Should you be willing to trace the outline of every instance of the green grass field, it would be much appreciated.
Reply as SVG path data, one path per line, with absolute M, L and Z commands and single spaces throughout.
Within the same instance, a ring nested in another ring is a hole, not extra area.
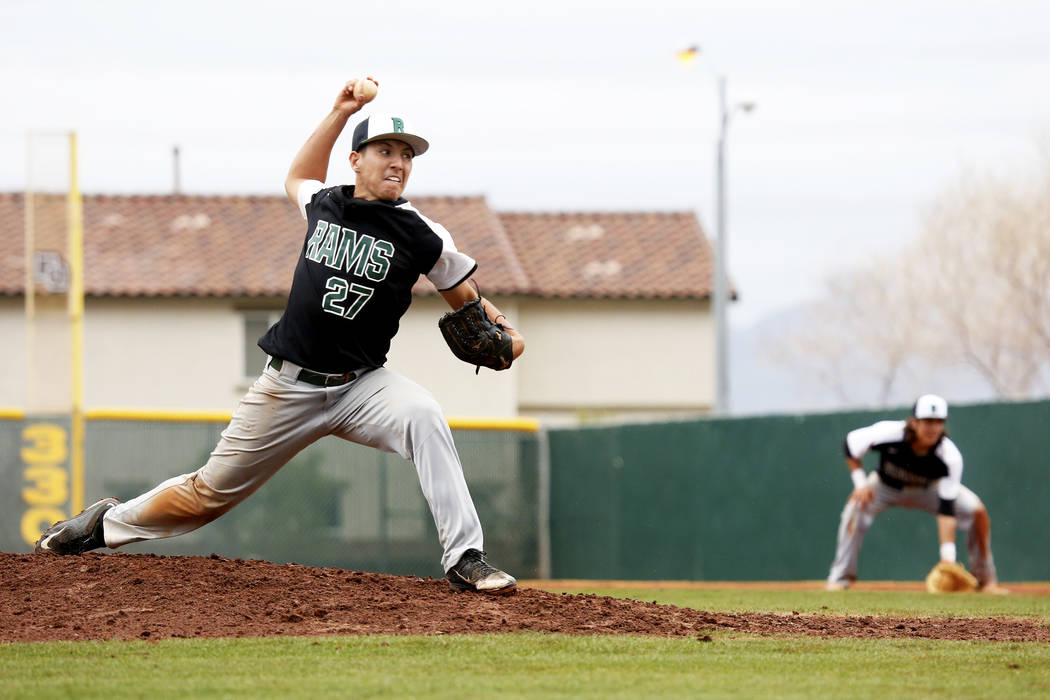
M 759 637 L 738 633 L 711 633 L 712 640 L 527 634 L 436 637 L 398 637 L 394 636 L 114 642 L 0 644 L 0 698 L 171 697 L 415 697 L 496 698 L 555 697 L 798 697 L 1008 698 L 1050 696 L 1050 644 L 913 640 L 827 640 L 810 637 Z M 722 590 L 650 590 L 642 588 L 594 592 L 716 611 L 759 611 L 909 615 L 1022 617 L 1050 623 L 1050 600 L 1045 596 L 931 596 L 919 593 Z
M 771 612 L 786 613 L 797 612 L 806 614 L 968 617 L 996 617 L 1000 616 L 1050 621 L 1050 595 L 936 595 L 915 591 L 873 592 L 862 591 L 830 592 L 817 590 L 673 589 L 622 588 L 618 589 L 590 588 L 559 588 L 551 586 L 544 589 L 556 592 L 590 593 L 657 602 L 718 612 Z

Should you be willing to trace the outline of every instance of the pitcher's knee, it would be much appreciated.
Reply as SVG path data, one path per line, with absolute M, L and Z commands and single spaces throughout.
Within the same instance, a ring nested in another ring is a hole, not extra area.
M 164 526 L 187 525 L 199 527 L 217 518 L 232 508 L 239 500 L 234 496 L 216 491 L 210 487 L 195 473 L 180 483 L 160 492 L 150 500 L 139 518 L 142 523 L 154 526 Z

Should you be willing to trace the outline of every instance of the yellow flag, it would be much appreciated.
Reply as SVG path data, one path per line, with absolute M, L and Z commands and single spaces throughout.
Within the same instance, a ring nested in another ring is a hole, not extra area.
M 678 52 L 677 52 L 676 56 L 679 61 L 684 64 L 690 64 L 696 59 L 700 52 L 700 48 L 694 45 Z

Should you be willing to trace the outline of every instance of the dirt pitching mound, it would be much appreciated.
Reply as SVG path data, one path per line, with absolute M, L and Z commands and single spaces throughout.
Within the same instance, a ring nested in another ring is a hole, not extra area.
M 75 556 L 0 553 L 0 642 L 76 640 L 384 634 L 428 635 L 530 631 L 575 634 L 637 634 L 705 639 L 713 630 L 765 635 L 803 634 L 827 637 L 902 638 L 1050 642 L 1050 627 L 1033 621 L 996 619 L 918 619 L 875 617 L 717 613 L 594 595 L 557 594 L 524 587 L 505 597 L 451 592 L 446 581 L 239 559 L 91 553 Z

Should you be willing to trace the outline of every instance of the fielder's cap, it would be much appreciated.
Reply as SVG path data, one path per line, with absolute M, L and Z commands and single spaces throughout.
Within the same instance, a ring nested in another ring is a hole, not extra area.
M 919 397 L 914 404 L 912 413 L 915 418 L 920 419 L 940 419 L 945 420 L 948 416 L 948 405 L 945 399 L 939 396 L 931 394 L 927 394 Z
M 413 150 L 415 157 L 423 154 L 429 147 L 429 143 L 423 138 L 410 132 L 406 126 L 405 120 L 400 117 L 384 115 L 370 115 L 357 125 L 353 133 L 352 146 L 352 151 L 359 151 L 361 146 L 379 140 L 385 139 L 398 140 L 408 144 Z

